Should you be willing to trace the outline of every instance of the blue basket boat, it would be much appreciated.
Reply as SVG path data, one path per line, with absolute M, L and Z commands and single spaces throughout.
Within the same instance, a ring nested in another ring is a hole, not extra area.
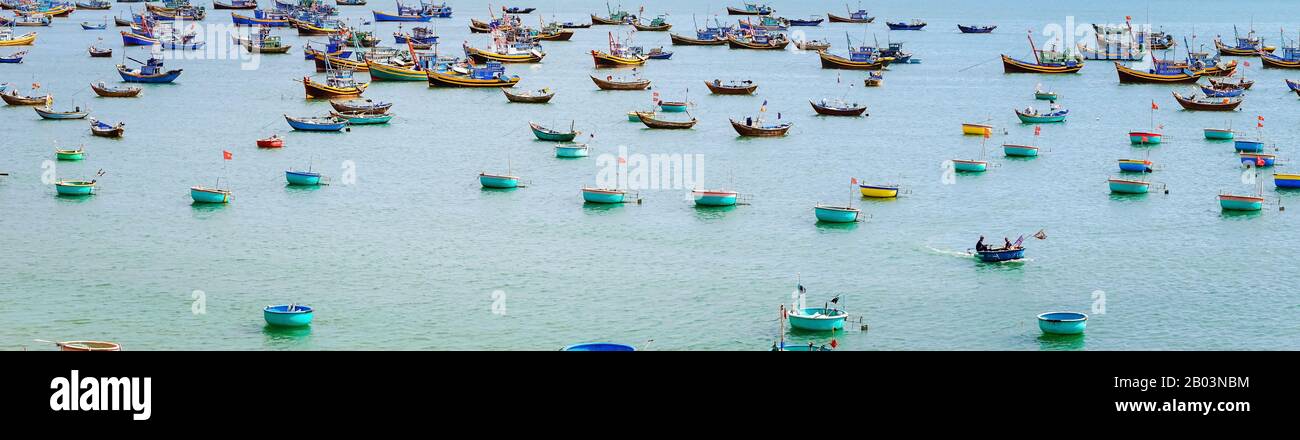
M 840 207 L 818 204 L 814 208 L 816 218 L 819 222 L 834 223 L 849 223 L 856 222 L 860 216 L 860 209 L 849 207 Z
M 685 112 L 688 106 L 686 102 L 661 101 L 659 104 L 660 110 L 664 112 Z
M 1005 155 L 1011 157 L 1037 157 L 1039 153 L 1039 148 L 1035 146 L 1031 146 L 1011 144 L 1004 144 L 1003 147 Z
M 1152 162 L 1148 160 L 1134 159 L 1120 159 L 1118 162 L 1120 170 L 1124 172 L 1134 172 L 1147 173 L 1152 172 Z
M 133 32 L 121 31 L 121 34 L 124 46 L 150 46 L 159 44 L 159 40 L 143 34 L 138 34 Z
M 479 173 L 479 181 L 484 188 L 496 188 L 500 189 L 517 188 L 519 185 L 519 177 L 507 175 L 497 175 L 485 173 Z
M 987 171 L 988 165 L 988 161 L 972 160 L 966 160 L 952 159 L 955 172 L 983 172 Z
M 337 132 L 343 130 L 348 124 L 347 120 L 331 116 L 323 117 L 310 117 L 300 118 L 284 115 L 287 122 L 294 130 L 311 131 Z
M 1235 136 L 1234 132 L 1230 129 L 1205 128 L 1203 131 L 1205 139 L 1212 140 L 1232 140 Z
M 559 145 L 555 147 L 555 156 L 559 158 L 576 158 L 587 157 L 589 154 L 589 147 L 584 144 L 570 144 L 566 145 Z
M 1231 211 L 1258 211 L 1262 210 L 1265 201 L 1264 197 L 1247 195 L 1220 194 L 1218 197 L 1222 210 Z
M 1264 144 L 1262 141 L 1252 140 L 1234 140 L 1234 149 L 1239 152 L 1259 153 L 1264 151 Z
M 80 196 L 93 194 L 96 183 L 95 181 L 71 180 L 63 179 L 55 182 L 55 188 L 58 195 L 65 196 Z
M 636 351 L 635 347 L 629 345 L 613 343 L 598 342 L 594 343 L 583 343 L 570 345 L 562 348 L 560 351 L 581 351 L 604 352 L 627 352 Z
M 692 195 L 697 206 L 732 206 L 737 204 L 738 193 L 734 191 L 724 190 L 693 190 Z
M 585 202 L 589 203 L 606 204 L 615 204 L 626 202 L 627 191 L 618 189 L 590 188 L 582 188 L 582 194 Z
M 786 315 L 791 327 L 795 329 L 810 331 L 823 331 L 842 330 L 844 327 L 844 323 L 848 315 L 844 310 L 833 308 L 827 308 L 811 307 L 813 308 L 792 309 Z
M 1037 316 L 1039 327 L 1042 332 L 1047 334 L 1070 335 L 1082 334 L 1086 328 L 1088 318 L 1088 314 L 1073 312 L 1049 312 L 1040 314 Z
M 1300 174 L 1288 173 L 1274 173 L 1273 177 L 1274 179 L 1275 187 L 1281 189 L 1289 189 L 1300 188 Z
M 227 189 L 209 188 L 201 186 L 195 186 L 190 188 L 190 194 L 194 203 L 205 204 L 222 204 L 229 203 L 232 195 L 231 191 Z
M 306 305 L 287 304 L 289 305 L 269 305 L 264 308 L 264 319 L 269 325 L 287 327 L 300 327 L 309 325 L 313 319 L 314 309 Z
M 321 184 L 322 176 L 320 173 L 308 171 L 302 171 L 286 170 L 285 173 L 288 185 L 301 186 L 317 186 Z
M 1149 192 L 1151 183 L 1137 180 L 1112 178 L 1108 180 L 1109 189 L 1112 193 L 1125 194 L 1145 194 Z
M 984 262 L 1001 262 L 1019 260 L 1024 258 L 1025 249 L 1022 247 L 1011 249 L 1002 249 L 984 250 L 976 251 L 977 258 Z

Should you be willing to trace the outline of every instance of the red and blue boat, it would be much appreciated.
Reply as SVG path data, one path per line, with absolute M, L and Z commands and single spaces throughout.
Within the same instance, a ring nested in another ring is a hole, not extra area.
M 1138 159 L 1119 159 L 1118 161 L 1120 170 L 1126 172 L 1149 173 L 1153 171 L 1152 162 L 1148 160 Z
M 1274 166 L 1276 160 L 1276 156 L 1272 154 L 1260 153 L 1249 153 L 1243 152 L 1239 154 L 1239 158 L 1242 164 L 1257 167 L 1270 167 Z

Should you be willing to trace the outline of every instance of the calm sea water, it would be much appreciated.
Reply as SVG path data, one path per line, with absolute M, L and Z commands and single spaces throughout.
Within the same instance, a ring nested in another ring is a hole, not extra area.
M 497 90 L 430 89 L 423 83 L 374 83 L 365 96 L 395 102 L 393 123 L 336 134 L 291 133 L 280 115 L 324 114 L 329 104 L 305 101 L 297 78 L 314 73 L 294 32 L 279 31 L 294 48 L 290 55 L 263 57 L 258 70 L 241 70 L 235 61 L 177 60 L 168 65 L 186 70 L 174 85 L 148 86 L 140 99 L 96 99 L 86 85 L 100 78 L 115 83 L 117 59 L 88 59 L 84 48 L 100 36 L 121 53 L 117 31 L 82 31 L 78 21 L 99 21 L 107 11 L 80 11 L 43 29 L 25 64 L 0 66 L 0 80 L 24 86 L 38 81 L 64 105 L 89 106 L 98 118 L 127 123 L 123 140 L 91 138 L 85 122 L 42 121 L 28 108 L 0 107 L 0 202 L 0 349 L 18 349 L 36 339 L 112 339 L 133 350 L 216 349 L 551 349 L 574 342 L 606 340 L 677 350 L 759 350 L 776 340 L 778 311 L 800 276 L 814 304 L 841 293 L 848 309 L 871 326 L 838 337 L 847 350 L 986 349 L 1300 349 L 1295 253 L 1300 241 L 1293 210 L 1231 216 L 1221 212 L 1214 197 L 1222 190 L 1249 192 L 1230 144 L 1202 140 L 1203 127 L 1251 128 L 1261 114 L 1283 160 L 1295 161 L 1297 99 L 1283 84 L 1287 71 L 1242 68 L 1257 83 L 1238 113 L 1181 112 L 1164 85 L 1120 86 L 1109 62 L 1090 62 L 1078 76 L 1006 75 L 997 54 L 1029 57 L 1025 31 L 1050 25 L 1149 19 L 1181 38 L 1197 32 L 1197 46 L 1250 25 L 1275 42 L 1278 28 L 1296 22 L 1288 3 L 1102 2 L 869 2 L 876 24 L 796 28 L 843 51 L 845 35 L 905 42 L 922 64 L 890 66 L 884 88 L 862 89 L 863 72 L 822 70 L 814 53 L 738 51 L 720 47 L 671 47 L 666 33 L 637 32 L 637 44 L 675 51 L 670 61 L 651 61 L 643 71 L 666 100 L 687 96 L 700 123 L 691 131 L 651 131 L 625 120 L 624 112 L 648 106 L 651 92 L 599 92 L 591 83 L 590 49 L 605 47 L 610 26 L 579 30 L 573 41 L 546 43 L 543 64 L 509 67 L 526 88 L 552 87 L 559 93 L 548 106 L 508 104 Z M 734 186 L 753 202 L 727 210 L 696 210 L 680 190 L 645 190 L 643 205 L 584 207 L 578 188 L 596 183 L 596 154 L 615 153 L 622 144 L 632 153 L 703 154 L 706 186 Z M 848 201 L 850 177 L 901 183 L 908 193 L 887 202 L 853 199 L 871 219 L 845 228 L 814 224 L 813 204 Z M 56 165 L 60 177 L 89 177 L 104 169 L 98 196 L 62 199 L 39 178 L 54 146 L 85 143 L 87 160 Z M 1149 178 L 1168 185 L 1171 193 L 1119 198 L 1108 193 L 1105 178 L 1117 174 L 1115 159 L 1147 156 L 1164 168 Z M 998 240 L 1046 228 L 1048 240 L 1029 242 L 1029 262 L 1010 265 L 981 265 L 963 254 L 981 234 Z M 593 158 L 560 161 L 528 132 L 529 119 L 595 133 Z M 944 185 L 941 161 L 980 155 L 981 139 L 961 136 L 959 123 L 989 119 L 999 128 L 988 144 L 997 168 Z M 1096 291 L 1104 291 L 1105 313 L 1093 315 L 1086 337 L 1066 339 L 1041 338 L 1034 316 L 1048 310 L 1092 310 Z M 1031 105 L 1036 83 L 1058 91 L 1072 116 L 1065 124 L 1044 125 L 1039 139 L 1011 111 Z M 753 115 L 763 103 L 796 126 L 784 139 L 737 139 L 726 118 Z M 455 18 L 433 22 L 450 53 L 463 41 L 485 46 L 487 36 L 467 33 L 468 18 L 486 18 L 486 2 L 457 0 Z M 309 331 L 287 332 L 264 329 L 261 306 L 289 302 L 311 304 L 319 310 Z M 654 1 L 646 15 L 665 12 L 681 34 L 724 8 L 723 2 Z M 339 180 L 345 163 L 355 164 L 357 184 L 287 189 L 282 171 L 309 165 Z M 817 118 L 807 100 L 846 94 L 871 106 L 867 118 Z M 192 207 L 186 188 L 211 182 L 225 175 L 236 197 L 229 206 Z M 602 0 L 531 3 L 549 18 L 578 21 L 606 9 Z M 1149 126 L 1152 99 L 1168 138 L 1159 148 L 1132 148 L 1124 133 Z M 747 77 L 761 83 L 756 97 L 710 96 L 701 81 Z M 531 185 L 511 193 L 481 190 L 475 174 L 506 171 L 507 164 Z M 779 15 L 798 17 L 844 10 L 840 2 L 777 1 Z M 998 147 L 1003 142 L 1035 143 L 1046 150 L 1035 160 L 1004 160 Z M 883 22 L 914 18 L 931 23 L 921 32 L 887 32 Z M 272 132 L 286 133 L 285 149 L 258 151 L 253 141 Z M 998 24 L 991 35 L 959 35 L 955 24 Z M 387 4 L 342 8 L 354 24 Z M 1300 194 L 1276 192 L 1269 183 L 1265 195 L 1294 206 Z M 195 290 L 204 293 L 206 314 L 192 314 Z M 229 24 L 228 12 L 212 11 L 206 23 Z M 376 27 L 389 45 L 396 23 Z M 789 335 L 793 340 L 827 341 L 823 336 Z

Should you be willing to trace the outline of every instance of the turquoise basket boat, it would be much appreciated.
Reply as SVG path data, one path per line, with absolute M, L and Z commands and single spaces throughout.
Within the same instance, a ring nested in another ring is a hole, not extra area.
M 685 112 L 687 109 L 687 103 L 683 102 L 678 102 L 660 101 L 659 106 L 660 110 L 664 112 L 670 112 L 674 113 L 679 112 Z
M 1248 140 L 1234 140 L 1234 149 L 1239 152 L 1245 152 L 1258 153 L 1264 151 L 1264 144 L 1262 141 Z
M 289 185 L 302 186 L 316 186 L 320 184 L 322 177 L 320 173 L 305 171 L 300 171 L 286 170 L 285 173 L 287 182 Z
M 1005 155 L 1009 157 L 1037 157 L 1039 152 L 1039 148 L 1034 146 L 1017 145 L 1009 144 L 1004 144 L 1003 147 Z
M 95 181 L 71 180 L 60 180 L 55 183 L 55 188 L 58 195 L 71 196 L 81 196 L 93 194 L 96 183 Z
M 1068 335 L 1074 335 L 1081 334 L 1085 331 L 1088 319 L 1088 315 L 1083 313 L 1071 312 L 1049 312 L 1040 314 L 1037 316 L 1039 327 L 1042 332 L 1047 334 Z
M 573 144 L 571 145 L 560 145 L 555 147 L 555 156 L 559 158 L 576 158 L 587 157 L 589 154 L 589 149 L 587 145 L 583 144 Z
M 822 345 L 816 345 L 812 343 L 805 344 L 801 344 L 785 342 L 781 342 L 780 345 L 773 344 L 771 351 L 797 351 L 810 352 L 815 351 L 826 352 L 833 351 L 833 349 L 824 344 Z
M 56 159 L 63 161 L 79 161 L 84 159 L 84 149 L 68 150 L 56 149 Z
M 264 308 L 264 318 L 267 323 L 274 326 L 289 327 L 300 327 L 309 325 L 313 319 L 314 311 L 312 307 L 301 305 L 290 304 L 288 305 L 272 305 Z
M 519 178 L 515 176 L 503 175 L 495 175 L 484 173 L 480 173 L 479 178 L 481 185 L 485 188 L 517 188 L 519 185 Z
M 543 127 L 533 122 L 529 122 L 530 127 L 534 135 L 540 140 L 558 142 L 568 142 L 573 141 L 580 132 L 576 131 L 571 128 L 569 132 L 563 132 Z
M 190 188 L 190 195 L 195 203 L 220 204 L 228 203 L 231 198 L 231 191 L 213 188 L 208 188 L 200 186 L 195 186 Z
M 1159 133 L 1149 132 L 1134 131 L 1128 133 L 1131 144 L 1136 144 L 1147 145 L 1154 144 L 1161 144 L 1163 134 Z
M 1262 210 L 1265 198 L 1256 196 L 1244 196 L 1240 195 L 1220 194 L 1219 199 L 1222 210 L 1231 211 L 1258 211 Z
M 613 189 L 591 188 L 582 188 L 582 194 L 584 201 L 588 203 L 609 204 L 625 203 L 627 192 L 623 190 Z
M 1230 140 L 1234 139 L 1235 135 L 1233 131 L 1229 129 L 1204 128 L 1204 137 L 1208 140 Z
M 734 191 L 720 190 L 693 190 L 692 193 L 696 206 L 734 206 L 737 202 L 738 193 Z
M 585 343 L 570 345 L 562 348 L 560 351 L 580 351 L 603 352 L 627 352 L 636 351 L 635 347 L 623 344 L 598 342 L 596 343 Z
M 1275 173 L 1273 175 L 1275 186 L 1280 189 L 1300 188 L 1300 174 L 1291 174 Z
M 792 328 L 809 331 L 821 331 L 842 330 L 844 327 L 844 323 L 848 315 L 845 311 L 833 308 L 815 308 L 810 308 L 796 309 L 792 310 L 787 314 L 787 318 Z
M 955 171 L 960 172 L 987 172 L 988 162 L 984 161 L 970 160 L 957 160 L 952 160 Z
M 1120 159 L 1118 162 L 1120 170 L 1124 172 L 1132 172 L 1147 173 L 1152 172 L 1152 163 L 1146 160 L 1130 159 Z
M 1130 194 L 1145 194 L 1149 192 L 1150 184 L 1149 182 L 1134 180 L 1112 178 L 1108 180 L 1111 193 Z
M 838 207 L 818 204 L 814 209 L 817 220 L 821 222 L 832 223 L 849 223 L 856 222 L 860 216 L 860 209 L 849 207 Z

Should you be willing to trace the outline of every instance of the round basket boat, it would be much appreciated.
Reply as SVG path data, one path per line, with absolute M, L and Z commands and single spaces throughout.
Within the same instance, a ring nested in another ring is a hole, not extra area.
M 623 344 L 598 342 L 596 343 L 585 343 L 570 345 L 561 349 L 561 351 L 593 351 L 608 352 L 631 351 L 636 351 L 635 347 Z
M 309 325 L 312 320 L 314 312 L 314 308 L 303 305 L 289 304 L 287 305 L 272 305 L 264 308 L 264 318 L 268 324 L 275 326 L 290 327 L 299 327 Z
M 1087 314 L 1075 312 L 1048 312 L 1037 315 L 1039 326 L 1043 333 L 1047 334 L 1070 335 L 1082 334 L 1085 330 L 1088 318 Z

